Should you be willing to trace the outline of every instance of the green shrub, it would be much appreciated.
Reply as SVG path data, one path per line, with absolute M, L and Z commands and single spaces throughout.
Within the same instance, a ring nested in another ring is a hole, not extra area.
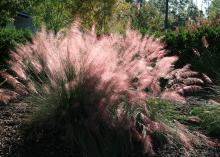
M 10 28 L 1 28 L 0 31 L 0 65 L 2 65 L 4 60 L 7 59 L 8 59 L 10 50 L 14 50 L 17 44 L 24 43 L 28 41 L 31 41 L 32 34 L 31 33 L 29 30 L 21 31 L 23 30 L 18 30 Z
M 188 64 L 188 63 L 192 65 L 192 69 L 200 72 L 208 74 L 211 78 L 216 78 L 217 74 L 220 70 L 219 68 L 220 66 L 220 45 L 218 44 L 220 41 L 220 26 L 212 25 L 210 26 L 204 26 L 200 27 L 195 30 L 191 31 L 186 29 L 180 29 L 179 32 L 169 32 L 165 33 L 164 41 L 166 42 L 167 46 L 166 48 L 169 50 L 169 55 L 176 55 L 180 57 L 176 65 L 176 67 L 181 67 L 186 64 Z

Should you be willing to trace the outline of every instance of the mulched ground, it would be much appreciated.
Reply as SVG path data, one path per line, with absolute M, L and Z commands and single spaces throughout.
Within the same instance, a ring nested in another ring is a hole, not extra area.
M 6 105 L 0 104 L 0 157 L 80 157 L 78 153 L 69 148 L 56 138 L 55 139 L 56 135 L 51 133 L 44 130 L 37 130 L 35 134 L 31 133 L 30 132 L 31 136 L 26 132 L 23 131 L 25 127 L 28 123 L 29 118 L 32 114 L 32 109 L 24 104 L 15 103 Z M 220 157 L 220 150 L 215 148 L 210 148 L 201 145 L 191 152 L 190 156 L 195 157 Z M 179 157 L 183 156 L 183 150 L 177 148 L 170 145 L 158 150 L 157 151 L 156 157 Z
M 21 130 L 22 130 L 23 123 L 28 119 L 28 115 L 31 115 L 31 109 L 26 106 L 27 105 L 16 103 L 12 104 L 8 104 L 6 105 L 4 104 L 0 104 L 0 157 L 4 157 L 9 155 L 11 153 L 14 146 L 22 142 L 22 137 L 20 131 Z

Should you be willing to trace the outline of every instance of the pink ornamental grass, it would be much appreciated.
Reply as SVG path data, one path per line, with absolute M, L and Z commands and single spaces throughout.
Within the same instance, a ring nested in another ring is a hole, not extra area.
M 170 95 L 170 98 L 179 101 L 184 102 L 185 98 L 183 97 L 185 93 L 179 91 L 188 91 L 184 89 L 193 89 L 189 87 L 199 82 L 197 81 L 203 82 L 199 87 L 208 81 L 198 80 L 198 76 L 194 76 L 197 72 L 191 71 L 187 66 L 182 69 L 174 70 L 173 65 L 178 58 L 176 56 L 168 57 L 165 56 L 164 43 L 157 39 L 147 36 L 143 37 L 135 31 L 128 29 L 125 35 L 113 34 L 107 36 L 103 35 L 98 39 L 94 31 L 83 33 L 78 29 L 78 24 L 74 24 L 67 33 L 66 35 L 61 32 L 56 35 L 52 33 L 48 33 L 44 30 L 36 34 L 36 35 L 33 39 L 32 43 L 21 46 L 17 48 L 16 52 L 12 53 L 11 59 L 9 62 L 12 71 L 14 71 L 19 79 L 16 80 L 10 76 L 5 76 L 3 77 L 9 81 L 9 84 L 17 84 L 16 81 L 22 80 L 29 87 L 25 89 L 19 85 L 20 89 L 16 89 L 16 91 L 34 89 L 34 83 L 30 78 L 30 69 L 35 76 L 37 76 L 42 73 L 45 73 L 50 83 L 56 84 L 57 81 L 61 79 L 66 82 L 67 89 L 69 83 L 72 86 L 85 77 L 95 78 L 99 80 L 95 90 L 103 90 L 110 94 L 112 101 L 120 99 L 126 95 L 130 102 L 141 102 L 145 101 L 146 97 Z M 165 91 L 162 91 L 159 80 L 162 78 L 168 78 L 169 82 L 177 82 L 172 88 L 168 87 Z M 67 71 L 72 71 L 76 77 L 72 80 L 68 78 Z M 181 76 L 182 75 L 187 75 L 187 77 Z M 192 79 L 194 79 L 194 84 L 193 83 Z M 196 88 L 197 90 L 202 88 Z
M 109 96 L 102 99 L 111 100 L 110 104 L 114 104 L 114 101 L 120 100 L 126 96 L 129 102 L 144 102 L 147 97 L 160 95 L 161 91 L 158 79 L 167 75 L 173 68 L 173 64 L 177 59 L 177 57 L 164 57 L 165 52 L 163 43 L 158 40 L 151 37 L 142 37 L 136 31 L 128 30 L 125 36 L 114 34 L 107 36 L 103 36 L 98 39 L 94 32 L 83 33 L 79 31 L 78 26 L 75 24 L 65 36 L 61 33 L 56 36 L 51 33 L 47 33 L 44 31 L 39 32 L 33 39 L 33 43 L 21 46 L 17 50 L 12 56 L 13 61 L 10 61 L 11 69 L 15 71 L 19 77 L 27 83 L 32 84 L 32 90 L 35 85 L 27 71 L 30 71 L 30 66 L 33 74 L 37 76 L 42 73 L 46 73 L 49 83 L 55 86 L 57 81 L 64 80 L 66 89 L 73 88 L 79 81 L 86 80 L 90 78 L 97 78 L 97 83 L 94 90 L 103 91 Z M 67 70 L 74 72 L 75 78 L 73 79 L 68 78 Z M 48 82 L 42 82 L 46 87 Z M 145 92 L 148 87 L 150 92 Z
M 181 88 L 186 86 L 181 83 L 180 89 L 173 86 L 177 76 L 180 76 L 181 69 L 175 70 L 173 65 L 178 58 L 176 56 L 170 57 L 165 56 L 164 44 L 160 40 L 147 36 L 143 37 L 135 31 L 128 29 L 125 35 L 114 34 L 97 37 L 94 31 L 84 33 L 80 31 L 79 25 L 75 23 L 66 34 L 61 32 L 56 35 L 52 33 L 48 33 L 44 30 L 36 34 L 31 43 L 19 47 L 12 54 L 9 62 L 12 71 L 16 73 L 16 77 L 11 77 L 10 75 L 2 74 L 18 95 L 28 95 L 32 98 L 29 103 L 41 106 L 45 105 L 52 110 L 54 109 L 63 114 L 62 110 L 66 110 L 66 105 L 68 110 L 74 110 L 80 107 L 85 112 L 88 118 L 84 123 L 94 126 L 93 122 L 100 117 L 105 120 L 109 120 L 110 116 L 107 112 L 107 108 L 116 106 L 125 100 L 129 105 L 143 108 L 143 127 L 145 131 L 141 132 L 136 130 L 136 126 L 137 120 L 131 118 L 124 121 L 126 115 L 124 109 L 118 109 L 118 121 L 112 125 L 113 127 L 117 123 L 131 129 L 134 136 L 143 143 L 146 153 L 153 153 L 151 138 L 151 134 L 155 131 L 166 130 L 164 124 L 155 122 L 148 118 L 148 111 L 142 105 L 148 97 L 160 96 L 181 101 L 185 101 Z M 170 88 L 162 91 L 159 80 L 165 78 L 170 79 Z M 184 71 L 190 71 L 187 66 Z

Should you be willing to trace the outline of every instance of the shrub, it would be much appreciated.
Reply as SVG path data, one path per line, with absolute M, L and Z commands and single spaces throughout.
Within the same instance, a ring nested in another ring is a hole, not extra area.
M 17 45 L 20 44 L 25 43 L 29 41 L 31 41 L 32 36 L 30 31 L 28 30 L 23 31 L 21 30 L 17 30 L 9 28 L 1 28 L 0 31 L 0 61 L 1 67 L 4 64 L 3 61 L 9 58 L 9 52 L 10 50 L 14 50 Z
M 147 36 L 143 37 L 135 31 L 128 30 L 124 36 L 116 34 L 107 35 L 97 38 L 95 31 L 84 33 L 80 31 L 78 24 L 74 24 L 66 35 L 49 33 L 43 30 L 34 36 L 32 44 L 28 44 L 18 47 L 11 57 L 12 58 L 9 62 L 11 69 L 16 75 L 16 78 L 5 72 L 0 73 L 1 76 L 5 78 L 17 94 L 25 97 L 23 102 L 30 104 L 38 108 L 37 117 L 40 121 L 45 120 L 49 123 L 52 130 L 59 130 L 67 133 L 67 141 L 72 139 L 81 150 L 86 149 L 85 143 L 78 143 L 77 136 L 73 130 L 79 131 L 83 129 L 86 135 L 91 136 L 88 134 L 96 135 L 95 140 L 92 136 L 91 141 L 100 141 L 98 142 L 92 142 L 93 147 L 98 147 L 99 142 L 102 142 L 102 136 L 99 136 L 99 130 L 103 123 L 114 130 L 118 128 L 121 128 L 129 133 L 132 142 L 127 145 L 131 146 L 135 140 L 142 144 L 144 154 L 153 154 L 152 137 L 154 132 L 167 131 L 166 126 L 162 123 L 153 121 L 149 116 L 145 104 L 146 98 L 165 95 L 172 95 L 172 99 L 185 100 L 174 87 L 169 90 L 165 90 L 160 87 L 160 78 L 169 78 L 178 73 L 180 69 L 173 71 L 173 64 L 177 59 L 177 57 L 165 57 L 164 44 L 159 40 Z M 190 138 L 185 136 L 186 132 L 181 125 L 178 136 L 184 136 L 181 140 L 188 146 L 192 143 L 187 141 L 183 141 Z M 87 152 L 86 155 L 95 153 L 93 152 Z M 191 72 L 186 67 L 184 70 Z M 73 136 L 68 134 L 73 132 Z M 102 156 L 106 156 L 100 152 Z M 95 149 L 93 151 L 99 150 Z
M 219 43 L 220 37 L 220 27 L 215 25 L 206 25 L 193 30 L 181 29 L 180 28 L 179 32 L 169 32 L 165 34 L 165 36 L 164 40 L 167 44 L 167 47 L 166 47 L 169 51 L 168 55 L 176 55 L 180 58 L 179 59 L 176 64 L 176 67 L 181 67 L 186 64 L 190 64 L 192 65 L 192 69 L 199 72 L 208 74 L 212 79 L 214 79 L 218 76 L 216 75 L 219 71 L 219 66 L 220 66 L 219 62 L 220 56 L 219 52 L 220 48 L 218 43 Z

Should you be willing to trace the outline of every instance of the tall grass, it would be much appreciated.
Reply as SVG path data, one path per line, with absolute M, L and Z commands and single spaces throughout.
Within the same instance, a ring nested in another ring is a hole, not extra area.
M 194 76 L 195 72 L 190 71 L 189 67 L 185 67 L 182 71 L 179 69 L 174 71 L 173 65 L 178 58 L 174 56 L 170 57 L 165 56 L 164 44 L 159 40 L 147 36 L 143 37 L 133 30 L 128 30 L 124 36 L 118 34 L 104 35 L 98 38 L 95 34 L 95 31 L 85 32 L 81 32 L 76 22 L 65 35 L 61 32 L 56 35 L 49 33 L 44 30 L 36 34 L 32 41 L 32 43 L 20 46 L 11 56 L 9 63 L 12 71 L 16 74 L 16 78 L 6 73 L 0 73 L 18 94 L 24 97 L 23 102 L 33 105 L 37 108 L 36 116 L 38 121 L 45 121 L 48 123 L 47 127 L 65 132 L 67 141 L 71 141 L 79 147 L 82 152 L 86 152 L 85 156 L 107 156 L 103 151 L 104 144 L 114 136 L 121 137 L 120 131 L 125 132 L 125 137 L 120 146 L 125 146 L 125 149 L 121 148 L 119 152 L 109 156 L 120 156 L 120 154 L 131 154 L 128 148 L 135 147 L 135 140 L 142 144 L 143 154 L 152 155 L 154 152 L 152 142 L 152 138 L 155 132 L 168 131 L 163 123 L 152 120 L 145 105 L 145 100 L 151 97 L 160 96 L 175 100 L 184 101 L 183 93 L 196 81 L 189 82 L 184 86 L 182 81 L 178 89 L 175 83 L 162 89 L 160 79 L 164 78 L 174 82 L 176 78 L 183 81 L 186 77 L 180 74 L 188 72 L 186 76 Z M 186 136 L 188 132 L 178 129 L 178 135 L 185 145 L 191 145 L 190 138 Z M 103 130 L 108 135 L 107 140 L 103 140 Z M 106 146 L 116 149 L 111 142 Z M 103 125 L 109 129 L 101 129 Z M 116 143 L 121 139 L 117 139 L 112 143 Z M 114 130 L 114 135 L 108 133 Z M 88 137 L 86 141 L 84 136 Z

